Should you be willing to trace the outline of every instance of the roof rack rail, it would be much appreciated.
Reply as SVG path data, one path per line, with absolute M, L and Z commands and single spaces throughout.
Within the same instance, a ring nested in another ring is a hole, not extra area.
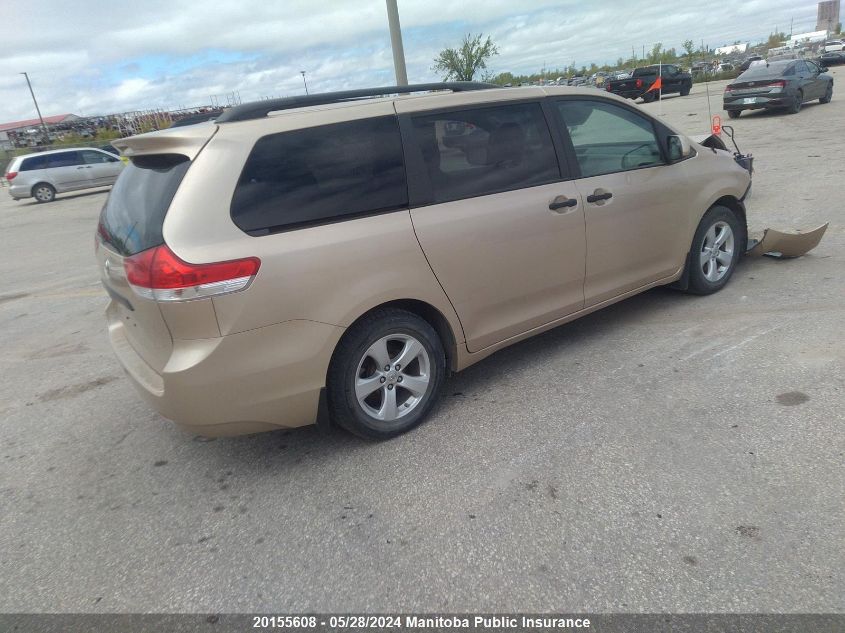
M 389 95 L 446 90 L 458 92 L 497 88 L 501 87 L 490 83 L 459 81 L 404 85 L 342 91 L 275 99 L 253 102 L 237 106 L 223 112 L 214 122 L 219 123 L 250 120 L 265 117 L 271 112 L 295 108 L 328 104 Z

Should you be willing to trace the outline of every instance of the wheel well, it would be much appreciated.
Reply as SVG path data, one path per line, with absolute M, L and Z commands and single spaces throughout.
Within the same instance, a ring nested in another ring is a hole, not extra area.
M 446 354 L 446 367 L 455 372 L 457 360 L 456 356 L 457 350 L 455 337 L 449 322 L 437 308 L 423 301 L 411 299 L 403 299 L 389 302 L 375 306 L 363 314 L 350 325 L 351 327 L 374 311 L 385 308 L 399 308 L 415 314 L 426 321 L 434 328 L 441 340 Z
M 728 195 L 721 198 L 715 201 L 712 206 L 724 206 L 730 209 L 736 213 L 741 222 L 744 233 L 741 244 L 747 244 L 748 232 L 746 211 L 743 203 L 735 197 Z

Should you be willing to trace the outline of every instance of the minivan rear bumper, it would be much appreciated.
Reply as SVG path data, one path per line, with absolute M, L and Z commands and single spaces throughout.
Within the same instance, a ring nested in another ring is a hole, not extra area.
M 190 433 L 212 437 L 229 436 L 310 425 L 316 422 L 320 392 L 323 387 L 332 353 L 344 330 L 340 327 L 307 320 L 294 320 L 226 336 L 209 339 L 175 340 L 170 357 L 162 372 L 156 372 L 135 351 L 126 337 L 121 320 L 109 318 L 109 336 L 115 353 L 138 392 L 157 411 Z

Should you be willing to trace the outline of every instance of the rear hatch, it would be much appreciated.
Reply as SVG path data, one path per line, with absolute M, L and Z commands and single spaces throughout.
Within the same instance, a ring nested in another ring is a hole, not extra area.
M 113 143 L 131 160 L 117 180 L 101 212 L 96 239 L 96 255 L 102 282 L 111 299 L 107 313 L 111 327 L 119 324 L 126 341 L 151 368 L 160 373 L 170 356 L 173 345 L 171 334 L 157 301 L 130 285 L 126 269 L 143 253 L 163 244 L 163 224 L 172 200 L 193 159 L 216 130 L 216 126 L 204 126 L 203 134 L 187 127 L 176 130 L 122 139 Z

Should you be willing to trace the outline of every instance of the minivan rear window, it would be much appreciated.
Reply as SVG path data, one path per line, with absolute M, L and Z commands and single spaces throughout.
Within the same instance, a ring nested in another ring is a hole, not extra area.
M 48 155 L 41 155 L 39 156 L 34 156 L 24 159 L 21 164 L 19 171 L 31 171 L 35 170 L 46 169 L 48 164 Z
M 408 199 L 402 148 L 396 117 L 386 116 L 332 124 L 269 135 L 259 139 L 248 158 L 236 187 L 231 205 L 231 218 L 240 229 L 252 235 L 261 235 L 297 226 L 324 222 L 407 207 Z
M 162 228 L 166 213 L 190 163 L 186 156 L 174 154 L 161 154 L 136 157 L 126 166 L 115 184 L 101 213 L 98 232 L 103 241 L 122 256 L 129 256 L 156 246 L 163 244 Z

